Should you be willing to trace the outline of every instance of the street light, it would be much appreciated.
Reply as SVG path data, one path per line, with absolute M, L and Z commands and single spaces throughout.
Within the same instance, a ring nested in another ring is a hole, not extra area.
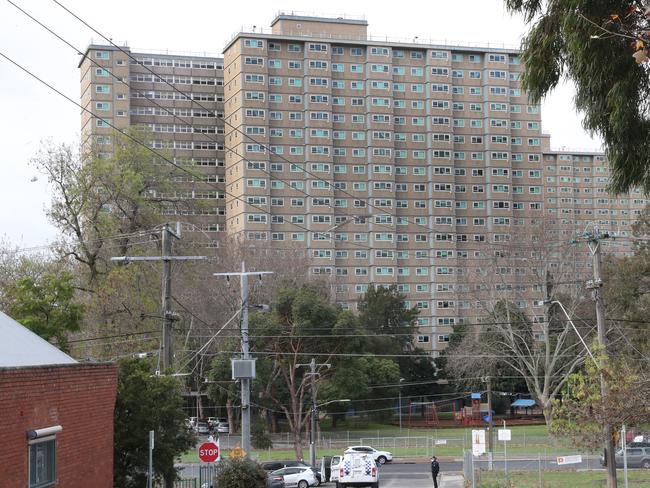
M 316 461 L 316 432 L 317 408 L 333 403 L 343 403 L 350 402 L 350 399 L 335 399 L 337 400 L 332 400 L 316 405 L 315 402 L 312 402 L 311 414 L 310 445 L 310 465 L 315 467 Z
M 332 400 L 316 405 L 316 408 L 319 408 L 326 405 L 333 403 L 344 403 L 352 401 L 349 399 L 335 399 L 337 400 Z
M 576 333 L 580 340 L 584 346 L 587 352 L 595 364 L 597 368 L 601 368 L 581 335 L 574 324 L 570 316 L 563 305 L 559 300 L 552 300 L 548 299 L 543 301 L 544 305 L 548 305 L 557 304 L 561 309 Z
M 401 393 L 402 383 L 405 379 L 400 377 L 399 382 L 399 405 L 398 409 L 399 417 L 399 423 L 400 433 L 402 430 L 402 402 Z

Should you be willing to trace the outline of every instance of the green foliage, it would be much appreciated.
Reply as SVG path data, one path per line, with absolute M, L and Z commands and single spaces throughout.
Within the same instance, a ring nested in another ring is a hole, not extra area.
M 63 255 L 71 257 L 84 267 L 88 281 L 91 285 L 110 268 L 108 258 L 113 254 L 124 255 L 133 246 L 136 232 L 150 228 L 162 222 L 164 218 L 160 211 L 161 206 L 180 206 L 178 199 L 165 197 L 170 192 L 174 170 L 170 165 L 155 163 L 153 154 L 144 146 L 149 145 L 149 133 L 139 126 L 128 129 L 127 135 L 116 133 L 112 135 L 112 153 L 108 158 L 96 148 L 85 151 L 66 144 L 57 145 L 45 143 L 31 162 L 48 178 L 52 196 L 48 217 L 61 233 L 61 251 Z
M 83 314 L 83 308 L 74 302 L 74 278 L 71 273 L 64 271 L 59 273 L 51 272 L 46 272 L 40 275 L 28 275 L 21 278 L 6 290 L 6 297 L 10 304 L 8 311 L 11 316 L 20 323 L 48 341 L 54 340 L 62 350 L 68 351 L 67 333 L 79 330 Z
M 647 333 L 646 321 L 650 313 L 650 241 L 650 210 L 647 206 L 634 227 L 634 236 L 640 239 L 635 243 L 635 255 L 624 257 L 607 256 L 603 265 L 604 283 L 603 290 L 611 323 L 615 324 L 610 333 L 610 341 L 618 343 L 610 350 L 639 359 L 650 354 L 650 337 Z M 617 336 L 622 338 L 616 341 Z
M 257 359 L 257 377 L 253 383 L 253 395 L 259 407 L 271 415 L 283 415 L 294 437 L 297 458 L 301 457 L 301 434 L 308 424 L 311 399 L 311 377 L 306 366 L 313 354 L 317 363 L 329 363 L 331 368 L 318 366 L 316 380 L 318 404 L 330 402 L 318 410 L 339 417 L 351 404 L 334 401 L 340 399 L 350 399 L 355 409 L 377 411 L 376 415 L 392 415 L 391 409 L 395 402 L 384 398 L 397 396 L 400 377 L 409 379 L 431 380 L 435 374 L 435 367 L 429 358 L 406 358 L 400 362 L 392 358 L 378 357 L 375 353 L 399 353 L 413 349 L 412 340 L 417 310 L 404 308 L 404 296 L 398 293 L 395 287 L 372 289 L 362 299 L 358 316 L 333 304 L 326 289 L 321 286 L 312 284 L 287 288 L 279 290 L 271 313 L 253 313 L 250 318 L 251 350 L 266 352 Z M 209 377 L 215 381 L 225 380 L 230 377 L 230 354 L 224 352 L 213 360 Z M 215 401 L 234 400 L 238 392 L 234 385 L 209 387 L 209 396 Z M 224 345 L 224 351 L 236 350 L 236 344 Z M 397 385 L 387 388 L 372 388 L 376 385 Z
M 252 446 L 256 449 L 261 449 L 265 450 L 274 447 L 271 438 L 270 438 L 266 429 L 265 424 L 262 420 L 257 417 L 253 419 L 251 429 L 251 440 Z
M 630 47 L 630 39 L 620 34 L 616 26 L 606 26 L 614 35 L 607 34 L 601 28 L 613 13 L 625 15 L 629 8 L 638 6 L 639 2 L 632 0 L 563 0 L 548 2 L 537 0 L 506 0 L 505 4 L 511 12 L 523 14 L 531 26 L 522 43 L 525 71 L 521 83 L 533 102 L 538 102 L 565 78 L 573 81 L 576 87 L 575 106 L 584 115 L 583 126 L 589 131 L 601 136 L 605 144 L 612 175 L 611 189 L 615 192 L 626 192 L 635 187 L 642 187 L 646 192 L 650 190 L 650 127 L 647 101 L 650 97 L 650 84 L 647 68 L 637 64 L 632 57 L 634 49 Z
M 597 361 L 586 361 L 584 370 L 571 375 L 562 393 L 562 398 L 553 400 L 553 419 L 550 426 L 550 432 L 559 437 L 569 437 L 576 447 L 596 448 L 604 443 L 602 425 L 610 424 L 615 433 L 625 424 L 630 428 L 647 424 L 650 420 L 650 410 L 647 406 L 647 399 L 650 395 L 650 391 L 643 366 L 635 365 L 623 358 L 612 359 L 605 356 L 597 345 L 591 345 Z M 603 398 L 600 381 L 606 382 L 608 392 Z
M 266 488 L 267 473 L 261 466 L 254 461 L 244 458 L 238 458 L 236 459 L 230 459 L 222 461 L 220 467 L 216 480 L 216 486 L 220 488 Z
M 414 332 L 416 319 L 419 312 L 414 308 L 408 309 L 404 308 L 405 296 L 397 291 L 397 286 L 379 287 L 370 287 L 358 303 L 360 327 L 370 333 L 385 335 L 394 333 L 394 337 L 378 337 L 367 339 L 366 350 L 376 353 L 383 353 L 402 352 L 408 349 L 412 349 L 412 333 Z
M 332 375 L 323 386 L 321 392 L 321 398 L 342 399 L 350 399 L 355 407 L 360 410 L 370 410 L 371 416 L 375 418 L 393 414 L 389 409 L 394 404 L 394 400 L 385 400 L 386 397 L 395 397 L 398 393 L 398 387 L 380 388 L 372 388 L 373 385 L 399 385 L 400 369 L 396 361 L 386 358 L 380 358 L 369 354 L 362 357 L 352 357 L 340 362 Z M 331 412 L 341 412 L 347 408 L 346 404 L 341 404 L 336 402 L 326 407 Z
M 120 362 L 119 367 L 118 386 L 114 420 L 115 433 L 114 444 L 114 485 L 123 488 L 138 488 L 145 486 L 148 466 L 148 434 L 151 429 L 155 432 L 154 470 L 157 478 L 163 479 L 168 487 L 178 476 L 173 462 L 177 457 L 195 444 L 196 439 L 186 423 L 180 385 L 174 377 L 152 376 L 151 365 L 146 361 L 134 359 L 125 359 Z

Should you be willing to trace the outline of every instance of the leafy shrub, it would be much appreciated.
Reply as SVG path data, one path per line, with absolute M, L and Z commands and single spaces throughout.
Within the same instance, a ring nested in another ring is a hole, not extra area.
M 266 488 L 267 474 L 259 464 L 251 460 L 245 458 L 222 460 L 216 480 L 216 488 Z
M 261 421 L 253 421 L 252 425 L 251 442 L 253 447 L 257 449 L 268 449 L 272 448 L 272 441 L 268 435 L 265 428 L 265 424 Z

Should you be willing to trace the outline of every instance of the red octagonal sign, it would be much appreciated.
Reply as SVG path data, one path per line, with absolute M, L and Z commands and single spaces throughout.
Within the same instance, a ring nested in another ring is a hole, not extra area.
M 205 442 L 199 446 L 198 451 L 198 455 L 201 461 L 206 462 L 212 462 L 216 461 L 219 457 L 219 447 L 216 443 L 212 442 Z

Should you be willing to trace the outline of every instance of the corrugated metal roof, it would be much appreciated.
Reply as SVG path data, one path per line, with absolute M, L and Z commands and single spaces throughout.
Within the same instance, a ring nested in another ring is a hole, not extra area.
M 69 364 L 78 363 L 73 358 L 63 352 L 4 313 L 0 312 L 0 367 L 12 367 Z
M 528 407 L 532 407 L 537 404 L 534 400 L 530 399 L 517 399 L 510 405 L 513 407 L 518 407 L 523 408 Z

